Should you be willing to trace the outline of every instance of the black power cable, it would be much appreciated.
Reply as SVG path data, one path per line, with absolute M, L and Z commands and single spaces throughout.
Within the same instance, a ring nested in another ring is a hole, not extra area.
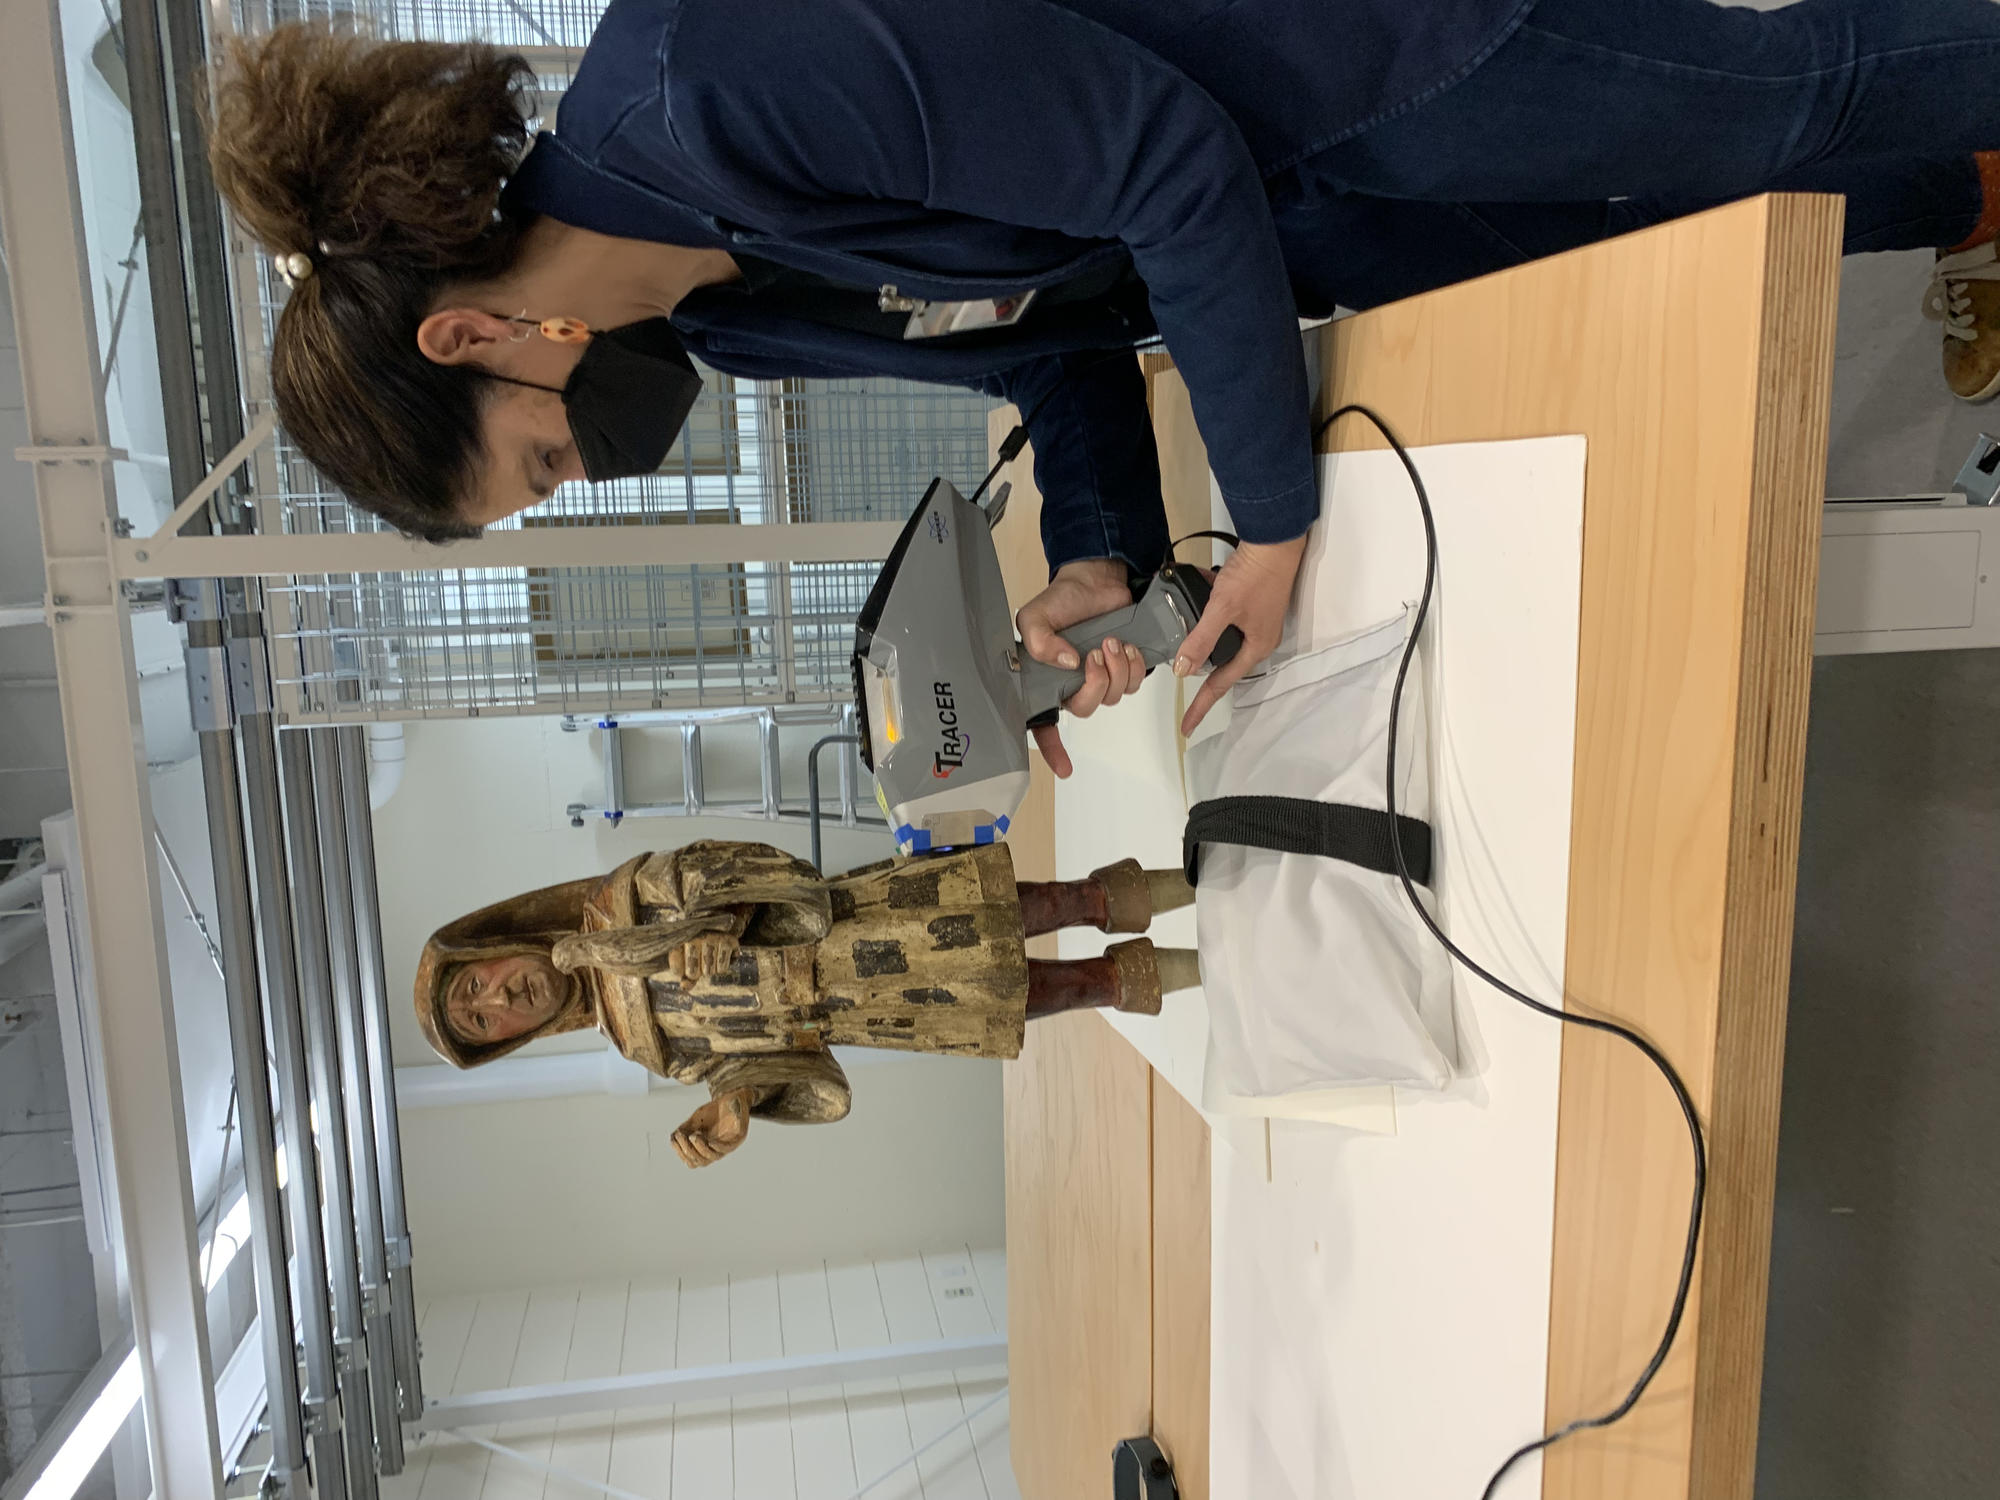
M 1502 980 L 1465 953 L 1447 936 L 1422 902 L 1409 871 L 1400 840 L 1391 840 L 1399 883 L 1420 920 L 1455 962 L 1505 995 L 1545 1017 L 1619 1037 L 1645 1056 L 1665 1079 L 1679 1105 L 1690 1136 L 1693 1158 L 1693 1186 L 1683 1258 L 1670 1313 L 1653 1355 L 1624 1398 L 1607 1412 L 1573 1421 L 1517 1449 L 1496 1469 L 1482 1493 L 1482 1500 L 1492 1500 L 1504 1477 L 1523 1459 L 1579 1432 L 1611 1426 L 1630 1412 L 1659 1373 L 1677 1337 L 1691 1292 L 1705 1201 L 1707 1163 L 1704 1136 L 1696 1107 L 1678 1071 L 1654 1043 L 1626 1025 L 1545 1004 Z M 1315 441 L 1344 414 L 1365 416 L 1392 448 L 1412 483 L 1424 523 L 1426 554 L 1424 586 L 1408 641 L 1402 655 L 1392 695 L 1387 732 L 1387 813 L 1396 818 L 1397 747 L 1403 691 L 1433 597 L 1438 565 L 1438 543 L 1431 503 L 1423 480 L 1410 454 L 1382 417 L 1365 405 L 1348 404 L 1332 412 L 1315 430 Z

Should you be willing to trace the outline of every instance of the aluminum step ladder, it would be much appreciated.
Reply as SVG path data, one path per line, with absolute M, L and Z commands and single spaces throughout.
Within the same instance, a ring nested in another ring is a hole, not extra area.
M 561 716 L 564 732 L 604 731 L 605 795 L 603 805 L 572 804 L 566 809 L 574 828 L 598 817 L 617 827 L 625 817 L 729 817 L 770 822 L 828 823 L 843 827 L 888 830 L 874 797 L 874 783 L 859 761 L 856 710 L 851 703 L 793 706 L 752 706 L 687 710 L 651 710 Z M 624 734 L 630 730 L 679 730 L 683 792 L 679 801 L 634 803 L 626 796 Z M 754 799 L 710 800 L 706 794 L 703 730 L 745 724 L 756 726 L 761 794 Z M 806 797 L 788 798 L 783 788 L 782 752 L 785 733 L 811 733 L 815 742 L 807 760 L 811 787 Z M 815 809 L 820 750 L 836 751 L 837 785 L 833 796 Z

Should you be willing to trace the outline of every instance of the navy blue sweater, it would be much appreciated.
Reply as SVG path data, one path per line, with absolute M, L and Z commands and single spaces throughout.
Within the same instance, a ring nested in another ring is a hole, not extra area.
M 1300 536 L 1318 514 L 1294 287 L 1266 193 L 1294 164 L 1460 77 L 1509 36 L 1533 0 L 842 0 L 613 0 L 560 107 L 555 134 L 541 137 L 508 190 L 515 203 L 597 232 L 736 251 L 853 286 L 930 299 L 983 297 L 1054 284 L 1130 260 L 1147 295 L 1067 303 L 999 330 L 912 342 L 777 312 L 738 290 L 708 288 L 683 301 L 673 318 L 697 358 L 744 377 L 887 375 L 972 386 L 1038 412 L 1031 426 L 1049 564 L 1109 556 L 1149 571 L 1166 548 L 1155 451 L 1136 363 L 1102 354 L 1158 333 L 1176 360 L 1236 529 L 1264 543 Z

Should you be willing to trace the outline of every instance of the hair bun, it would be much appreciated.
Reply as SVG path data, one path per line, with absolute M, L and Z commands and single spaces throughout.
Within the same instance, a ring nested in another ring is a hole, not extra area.
M 405 257 L 436 268 L 479 256 L 478 242 L 491 231 L 502 185 L 526 149 L 534 78 L 523 58 L 482 43 L 383 41 L 323 24 L 287 23 L 262 36 L 229 41 L 215 69 L 208 147 L 217 187 L 252 234 L 267 246 L 282 247 L 296 280 L 312 274 L 307 246 L 349 257 Z

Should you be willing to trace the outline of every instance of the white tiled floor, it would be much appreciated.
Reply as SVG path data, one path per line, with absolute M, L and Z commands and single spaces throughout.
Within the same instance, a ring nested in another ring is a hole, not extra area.
M 718 1280 L 667 1279 L 437 1299 L 421 1309 L 425 1389 L 433 1396 L 516 1385 L 974 1335 L 1005 1328 L 1005 1262 L 1001 1251 L 967 1251 Z M 1006 1372 L 998 1368 L 792 1391 L 787 1394 L 581 1416 L 478 1432 L 542 1464 L 657 1500 L 840 1500 L 1001 1391 Z M 383 1482 L 383 1500 L 562 1500 L 591 1494 L 585 1487 L 514 1464 L 450 1435 L 413 1445 L 405 1474 Z M 1020 1500 L 1008 1460 L 1007 1408 L 1003 1402 L 872 1492 L 869 1500 Z

